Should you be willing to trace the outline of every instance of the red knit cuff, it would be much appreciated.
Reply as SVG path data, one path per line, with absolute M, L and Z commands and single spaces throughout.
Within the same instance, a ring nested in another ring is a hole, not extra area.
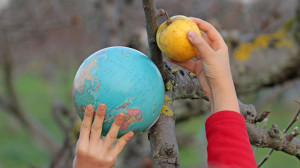
M 228 110 L 224 110 L 215 113 L 208 117 L 205 124 L 206 132 L 210 132 L 208 131 L 215 125 L 221 122 L 221 123 L 234 122 L 242 127 L 247 128 L 246 125 L 245 119 L 244 119 L 243 115 L 237 112 Z

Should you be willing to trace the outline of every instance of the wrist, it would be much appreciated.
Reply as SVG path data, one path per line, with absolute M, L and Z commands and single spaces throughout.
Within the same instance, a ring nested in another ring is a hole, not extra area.
M 233 111 L 240 112 L 238 101 L 234 85 L 233 84 L 232 79 L 231 81 L 231 85 L 228 81 L 228 83 L 223 83 L 217 87 L 212 87 L 211 90 L 211 94 L 210 98 L 212 109 L 212 113 L 219 112 L 217 111 L 229 110 Z

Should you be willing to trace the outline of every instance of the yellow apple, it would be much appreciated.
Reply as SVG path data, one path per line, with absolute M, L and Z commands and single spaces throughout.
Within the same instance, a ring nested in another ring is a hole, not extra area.
M 169 21 L 166 21 L 160 25 L 158 29 L 156 34 L 156 38 L 157 44 L 160 49 L 165 55 L 174 60 L 181 62 L 186 61 L 194 57 L 198 52 L 197 48 L 193 45 L 191 43 L 188 39 L 187 36 L 187 32 L 191 30 L 193 30 L 199 34 L 200 35 L 202 34 L 201 33 L 197 25 L 189 18 L 185 16 L 180 15 L 176 15 L 176 16 L 171 17 Z

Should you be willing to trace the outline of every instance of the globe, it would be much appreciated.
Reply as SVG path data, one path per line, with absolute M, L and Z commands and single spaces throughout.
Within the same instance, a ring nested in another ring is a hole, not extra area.
M 115 118 L 118 113 L 125 113 L 125 120 L 119 131 L 118 137 L 120 137 L 131 130 L 136 134 L 141 133 L 153 125 L 158 118 L 164 102 L 164 97 L 165 91 L 162 77 L 156 65 L 144 54 L 134 49 L 126 47 L 110 47 L 98 51 L 85 59 L 79 68 L 75 76 L 72 93 L 76 111 L 80 118 L 83 119 L 86 106 L 91 103 L 96 109 L 100 103 L 104 103 L 107 107 L 103 124 L 102 135 L 105 136 L 108 132 Z

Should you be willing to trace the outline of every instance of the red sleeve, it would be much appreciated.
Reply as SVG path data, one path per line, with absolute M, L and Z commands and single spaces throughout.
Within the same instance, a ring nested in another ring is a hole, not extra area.
M 205 125 L 206 129 L 206 133 L 208 144 L 207 148 L 208 158 L 208 164 L 210 167 L 225 168 L 223 167 L 238 168 L 253 168 L 257 167 L 253 152 L 249 140 L 246 123 L 244 117 L 239 113 L 232 111 L 220 111 L 210 116 L 206 121 Z

